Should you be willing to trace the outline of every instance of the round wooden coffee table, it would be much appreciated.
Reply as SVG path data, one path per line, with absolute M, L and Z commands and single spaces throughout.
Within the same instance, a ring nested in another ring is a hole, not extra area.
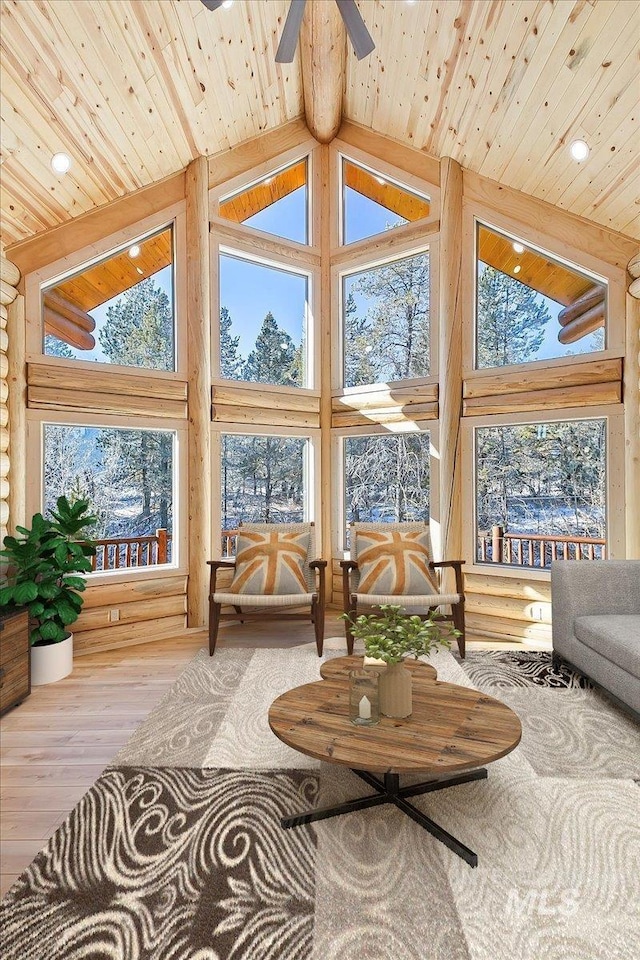
M 350 671 L 363 670 L 363 655 L 349 655 L 330 659 L 322 663 L 320 669 L 320 675 L 324 680 L 341 679 L 347 679 Z M 413 675 L 418 674 L 425 679 L 436 680 L 437 672 L 432 665 L 413 659 L 408 659 L 403 663 Z
M 287 745 L 313 758 L 347 767 L 376 791 L 373 795 L 352 800 L 334 807 L 318 809 L 282 819 L 282 827 L 289 828 L 391 802 L 472 866 L 477 866 L 477 855 L 462 843 L 408 802 L 408 798 L 487 777 L 485 765 L 504 756 L 517 746 L 521 737 L 521 722 L 512 710 L 497 700 L 476 690 L 434 680 L 416 669 L 413 673 L 413 713 L 407 719 L 393 719 L 382 716 L 379 724 L 369 727 L 354 725 L 349 718 L 348 676 L 339 676 L 304 685 L 289 691 L 274 701 L 269 711 L 269 724 L 275 735 Z M 429 778 L 426 782 L 400 787 L 400 774 L 426 773 Z

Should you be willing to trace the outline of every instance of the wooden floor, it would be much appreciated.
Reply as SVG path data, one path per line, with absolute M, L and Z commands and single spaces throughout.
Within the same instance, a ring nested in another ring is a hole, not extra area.
M 53 685 L 34 688 L 31 697 L 0 720 L 0 896 L 9 888 L 140 723 L 170 687 L 184 667 L 207 641 L 203 631 L 187 631 L 179 637 L 119 650 L 76 657 L 72 676 Z M 227 626 L 220 633 L 219 646 L 280 647 L 313 641 L 312 627 L 301 624 L 288 624 L 285 637 L 279 624 Z M 327 617 L 326 637 L 343 636 L 343 625 L 333 617 Z M 530 649 L 526 644 L 469 643 L 468 648 L 492 647 Z

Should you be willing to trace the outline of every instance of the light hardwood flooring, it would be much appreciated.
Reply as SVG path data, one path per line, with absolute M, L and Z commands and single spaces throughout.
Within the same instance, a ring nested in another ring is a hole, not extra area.
M 205 631 L 187 631 L 175 638 L 107 652 L 76 657 L 72 675 L 54 685 L 34 688 L 30 697 L 18 707 L 8 712 L 0 721 L 0 896 L 5 892 L 42 847 L 146 715 L 164 695 L 186 665 L 206 642 Z M 289 625 L 272 624 L 228 625 L 220 631 L 219 646 L 280 647 L 313 641 L 312 627 L 302 624 Z M 469 642 L 467 648 L 531 649 L 531 645 Z M 327 616 L 326 637 L 343 637 L 343 625 L 333 616 Z

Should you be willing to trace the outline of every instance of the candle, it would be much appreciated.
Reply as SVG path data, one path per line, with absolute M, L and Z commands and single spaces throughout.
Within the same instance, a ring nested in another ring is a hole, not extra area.
M 365 720 L 371 720 L 371 705 L 370 701 L 366 695 L 361 698 L 359 705 L 359 718 Z

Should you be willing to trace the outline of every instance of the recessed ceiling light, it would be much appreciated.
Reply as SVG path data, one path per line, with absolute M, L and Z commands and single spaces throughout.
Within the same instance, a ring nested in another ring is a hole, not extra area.
M 234 2 L 234 0 L 223 0 L 222 5 L 223 9 L 228 9 L 232 7 Z
M 139 275 L 143 275 L 144 273 L 143 269 L 139 267 L 136 267 L 136 269 Z
M 272 183 L 273 177 L 268 177 L 263 181 L 264 185 L 268 185 Z
M 514 242 L 513 245 L 513 249 L 516 253 L 520 254 L 524 253 L 525 248 L 524 245 L 518 242 Z
M 55 172 L 63 174 L 69 171 L 71 164 L 71 159 L 67 154 L 60 152 L 52 156 L 51 163 L 51 167 Z
M 377 176 L 376 175 L 375 180 L 381 185 L 385 185 L 386 183 L 385 179 L 381 177 Z
M 513 270 L 514 274 L 518 274 L 521 270 L 521 265 L 516 265 Z
M 572 158 L 578 162 L 584 161 L 589 155 L 590 149 L 585 140 L 577 139 L 570 144 L 570 151 Z
M 138 244 L 134 244 L 128 251 L 130 257 L 135 258 L 139 256 L 141 251 L 140 252 L 140 247 Z

